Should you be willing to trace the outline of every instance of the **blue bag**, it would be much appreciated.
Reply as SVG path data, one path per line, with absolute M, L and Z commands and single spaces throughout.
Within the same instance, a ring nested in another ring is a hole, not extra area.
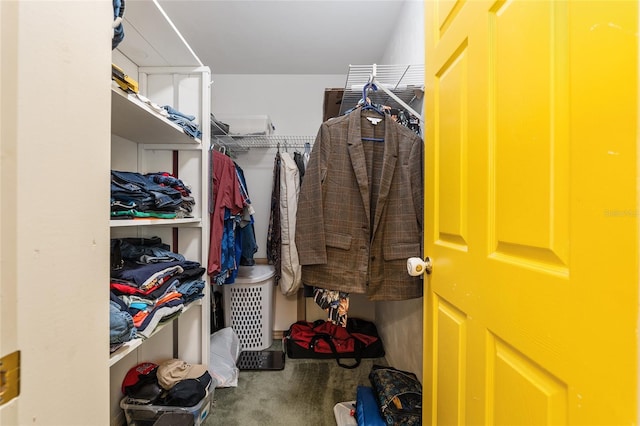
M 357 386 L 356 407 L 356 418 L 358 426 L 387 426 L 381 415 L 379 405 L 371 387 L 363 386 Z

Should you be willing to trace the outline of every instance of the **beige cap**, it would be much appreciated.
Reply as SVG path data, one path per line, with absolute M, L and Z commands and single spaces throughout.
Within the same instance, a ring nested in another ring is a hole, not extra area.
M 177 359 L 171 359 L 159 364 L 156 375 L 159 383 L 165 390 L 169 390 L 178 382 L 185 379 L 196 379 L 201 377 L 204 373 L 208 371 L 206 365 L 198 364 L 190 364 L 184 361 Z

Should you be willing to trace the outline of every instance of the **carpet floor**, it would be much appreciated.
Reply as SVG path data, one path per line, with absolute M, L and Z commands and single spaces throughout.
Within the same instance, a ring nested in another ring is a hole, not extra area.
M 286 357 L 284 369 L 275 371 L 254 371 L 240 370 L 237 387 L 221 388 L 215 389 L 211 411 L 203 423 L 204 426 L 291 426 L 333 426 L 337 424 L 333 409 L 337 403 L 355 400 L 357 385 L 370 386 L 368 376 L 373 365 L 387 365 L 385 358 L 363 359 L 358 368 L 348 369 L 340 367 L 334 359 L 323 360 L 313 359 L 293 359 Z M 268 350 L 282 350 L 281 341 L 276 341 Z M 353 360 L 349 359 L 342 362 L 346 364 L 352 364 Z

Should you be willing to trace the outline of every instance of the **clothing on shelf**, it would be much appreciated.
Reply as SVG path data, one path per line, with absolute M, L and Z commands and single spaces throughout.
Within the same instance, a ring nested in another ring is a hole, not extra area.
M 321 125 L 310 156 L 299 198 L 295 240 L 302 269 L 303 281 L 306 285 L 351 293 L 366 294 L 369 300 L 403 300 L 422 296 L 422 279 L 406 274 L 406 258 L 422 254 L 423 186 L 422 163 L 423 142 L 416 133 L 383 115 L 361 106 L 349 114 L 327 120 Z
M 162 108 L 168 112 L 168 119 L 173 122 L 179 126 L 183 129 L 184 133 L 193 138 L 201 139 L 202 134 L 198 124 L 194 122 L 196 117 L 192 115 L 186 114 L 179 111 L 168 105 L 164 105 Z
M 173 252 L 157 237 L 151 238 L 132 238 L 112 239 L 111 244 L 112 252 L 117 248 L 117 253 L 112 253 L 112 259 L 118 258 L 122 261 L 112 262 L 110 290 L 111 294 L 111 339 L 110 344 L 123 343 L 135 337 L 148 338 L 159 324 L 179 314 L 186 305 L 203 297 L 205 283 L 201 278 L 205 270 L 198 262 L 185 259 L 183 255 Z
M 112 219 L 131 219 L 135 217 L 176 218 L 192 217 L 191 215 L 195 201 L 188 186 L 167 172 L 152 173 L 143 175 L 139 173 L 111 170 L 111 198 L 110 207 Z

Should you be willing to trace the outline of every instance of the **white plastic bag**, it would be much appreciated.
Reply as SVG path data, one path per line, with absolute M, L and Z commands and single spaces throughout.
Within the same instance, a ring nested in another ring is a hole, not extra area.
M 210 345 L 210 352 L 209 371 L 214 380 L 217 381 L 216 387 L 220 388 L 229 387 L 237 387 L 239 371 L 236 364 L 240 354 L 240 344 L 238 336 L 230 326 L 217 331 L 211 336 Z

